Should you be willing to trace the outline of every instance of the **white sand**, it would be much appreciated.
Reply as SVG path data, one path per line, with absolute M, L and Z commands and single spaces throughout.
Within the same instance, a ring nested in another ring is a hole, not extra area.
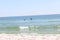
M 0 40 L 60 40 L 60 34 L 39 34 L 33 33 L 29 34 L 25 33 L 15 34 L 6 34 L 2 33 L 4 34 L 0 34 Z

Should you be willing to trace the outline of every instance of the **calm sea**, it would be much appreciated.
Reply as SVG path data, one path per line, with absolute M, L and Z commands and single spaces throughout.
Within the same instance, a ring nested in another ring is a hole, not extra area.
M 40 25 L 44 25 L 44 28 L 46 25 L 60 25 L 60 14 L 59 15 L 57 14 L 56 15 L 16 16 L 16 17 L 0 17 L 0 32 L 19 32 L 20 30 L 18 30 L 19 28 L 18 28 L 19 26 L 32 26 L 33 25 L 33 26 L 40 26 Z M 17 26 L 17 29 L 14 29 L 14 28 L 13 29 L 10 29 L 5 27 L 14 27 L 14 26 Z M 46 31 L 50 33 L 50 32 L 53 32 L 55 29 L 54 30 L 53 29 L 49 29 L 49 31 Z M 43 31 L 43 29 L 41 29 L 41 32 L 45 33 L 45 31 Z M 54 33 L 56 33 L 56 31 Z M 49 32 L 49 31 L 51 31 Z M 39 31 L 39 30 L 38 30 Z M 53 30 L 53 31 L 52 30 Z

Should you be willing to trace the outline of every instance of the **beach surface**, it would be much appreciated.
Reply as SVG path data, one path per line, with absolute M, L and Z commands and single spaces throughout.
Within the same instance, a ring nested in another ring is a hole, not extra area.
M 60 34 L 43 34 L 31 33 L 26 33 L 14 34 L 7 34 L 4 33 L 0 34 L 0 40 L 60 40 Z

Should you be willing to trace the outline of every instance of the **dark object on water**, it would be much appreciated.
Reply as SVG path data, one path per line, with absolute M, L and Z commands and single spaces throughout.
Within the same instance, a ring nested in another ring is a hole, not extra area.
M 32 20 L 32 18 L 29 19 Z
M 26 20 L 25 18 L 24 21 Z

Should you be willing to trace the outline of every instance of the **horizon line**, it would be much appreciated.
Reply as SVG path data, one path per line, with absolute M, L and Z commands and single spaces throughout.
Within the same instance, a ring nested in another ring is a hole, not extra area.
M 0 16 L 1 17 L 19 17 L 19 15 L 14 15 L 16 16 Z M 38 15 L 20 15 L 20 17 L 27 16 L 40 16 Z M 42 16 L 47 15 L 60 15 L 60 14 L 41 14 Z

